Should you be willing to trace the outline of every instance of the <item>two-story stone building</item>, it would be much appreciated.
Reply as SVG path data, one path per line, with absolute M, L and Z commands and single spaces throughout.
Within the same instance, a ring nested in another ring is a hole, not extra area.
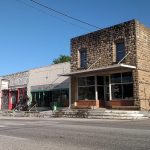
M 98 108 L 100 107 L 119 108 L 148 109 L 150 108 L 149 104 L 150 98 L 150 29 L 141 24 L 135 20 L 130 21 L 126 22 L 113 26 L 71 39 L 71 73 L 67 74 L 71 77 L 71 90 L 72 104 L 79 108 L 95 107 Z

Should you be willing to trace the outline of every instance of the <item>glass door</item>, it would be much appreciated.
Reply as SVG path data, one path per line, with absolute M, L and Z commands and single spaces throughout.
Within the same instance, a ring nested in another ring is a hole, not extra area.
M 109 90 L 110 92 L 109 85 L 109 76 L 97 76 L 97 84 L 98 98 L 100 102 L 100 107 L 104 107 L 107 106 L 107 102 L 108 102 L 110 98 L 110 94 Z

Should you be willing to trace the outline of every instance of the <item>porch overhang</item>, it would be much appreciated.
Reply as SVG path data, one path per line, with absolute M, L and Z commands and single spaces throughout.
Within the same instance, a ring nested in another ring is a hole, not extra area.
M 121 64 L 113 64 L 115 65 L 105 66 L 107 67 L 102 67 L 94 69 L 89 69 L 73 72 L 71 72 L 66 74 L 62 74 L 62 76 L 72 76 L 84 74 L 91 74 L 89 73 L 93 74 L 91 73 L 103 72 L 107 72 L 112 71 L 110 72 L 115 71 L 127 71 L 131 70 L 136 69 L 136 67 L 131 65 Z

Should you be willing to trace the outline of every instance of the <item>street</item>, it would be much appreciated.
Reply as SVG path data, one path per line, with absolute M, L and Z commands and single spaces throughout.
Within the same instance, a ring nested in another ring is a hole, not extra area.
M 138 150 L 148 150 L 150 147 L 150 120 L 133 120 L 135 121 L 125 120 L 107 120 L 85 119 L 79 119 L 57 118 L 48 119 L 28 118 L 0 118 L 0 150 L 79 150 Z

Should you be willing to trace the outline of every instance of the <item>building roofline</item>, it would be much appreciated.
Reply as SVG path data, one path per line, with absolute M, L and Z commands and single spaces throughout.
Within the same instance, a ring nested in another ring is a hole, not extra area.
M 4 79 L 3 78 L 5 77 L 14 75 L 28 72 L 32 70 L 34 70 L 46 67 L 54 66 L 62 64 L 70 64 L 70 62 L 65 62 L 63 63 L 55 64 L 51 64 L 39 67 L 32 68 L 28 70 L 24 71 L 16 72 L 17 73 L 12 73 L 4 75 L 1 75 L 0 78 Z
M 63 62 L 65 63 L 52 64 L 47 65 L 39 67 L 37 67 L 29 69 L 29 71 L 39 69 L 41 68 L 54 66 L 65 64 L 70 64 L 70 62 Z
M 132 20 L 125 21 L 111 26 L 105 27 L 95 31 L 87 33 L 87 34 L 80 35 L 72 38 L 71 37 L 71 41 L 76 39 L 77 38 L 83 37 L 97 32 L 101 32 L 101 31 L 105 30 L 119 26 L 127 23 L 133 22 L 137 22 L 141 23 L 136 19 L 130 19 Z

